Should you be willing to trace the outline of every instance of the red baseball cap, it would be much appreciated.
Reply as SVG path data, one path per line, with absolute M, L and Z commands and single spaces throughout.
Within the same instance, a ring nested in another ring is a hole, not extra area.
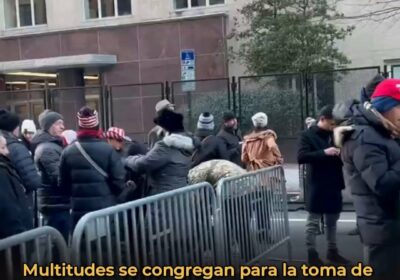
M 372 96 L 371 97 L 372 99 L 380 97 L 389 97 L 393 99 L 398 100 L 400 101 L 400 79 L 387 79 L 383 81 L 376 87 L 376 88 Z

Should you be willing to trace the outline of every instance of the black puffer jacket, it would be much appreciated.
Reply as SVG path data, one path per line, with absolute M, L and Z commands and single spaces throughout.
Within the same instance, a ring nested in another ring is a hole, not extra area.
M 87 213 L 112 206 L 117 205 L 117 198 L 124 187 L 125 174 L 121 158 L 113 148 L 103 140 L 91 137 L 80 137 L 79 142 L 88 155 L 92 158 L 92 160 L 108 174 L 108 179 L 102 175 L 87 161 L 74 144 L 67 147 L 63 153 L 60 166 L 60 186 L 65 193 L 70 195 L 72 199 L 72 214 L 74 225 L 78 222 L 81 217 Z
M 321 129 L 316 125 L 301 133 L 298 154 L 298 164 L 307 164 L 307 173 L 305 185 L 306 191 L 306 206 L 308 211 L 312 213 L 321 213 L 333 214 L 340 213 L 342 209 L 342 196 L 341 192 L 345 186 L 343 176 L 341 159 L 337 156 L 327 156 L 323 150 L 334 146 L 333 137 L 333 133 Z
M 25 188 L 27 192 L 31 192 L 36 190 L 41 187 L 41 179 L 37 169 L 36 168 L 31 153 L 26 146 L 24 142 L 13 135 L 11 132 L 2 132 L 5 137 L 7 141 L 7 146 L 10 152 L 10 159 L 23 183 Z
M 32 209 L 28 209 L 28 201 L 25 194 L 25 190 L 18 175 L 9 159 L 1 155 L 0 156 L 0 233 L 0 239 L 1 239 L 26 231 L 33 228 L 33 216 Z
M 57 137 L 55 137 L 46 132 L 41 132 L 33 138 L 32 143 L 34 154 L 34 160 L 42 178 L 42 185 L 38 192 L 39 204 L 39 210 L 44 214 L 51 214 L 55 212 L 68 210 L 70 207 L 69 198 L 63 194 L 58 186 L 59 171 L 61 154 L 63 150 L 62 139 Z
M 244 166 L 243 165 L 241 161 L 241 154 L 242 146 L 240 143 L 242 140 L 241 134 L 239 130 L 235 130 L 231 128 L 224 128 L 220 130 L 220 132 L 216 135 L 222 140 L 225 145 L 229 158 L 230 161 L 240 166 Z
M 357 217 L 357 221 L 363 244 L 370 245 L 390 244 L 394 240 L 400 241 L 400 146 L 390 135 L 376 116 L 362 105 L 354 103 L 348 106 L 346 115 L 351 116 L 347 126 L 340 127 L 335 130 L 335 139 L 338 146 L 342 146 L 342 157 L 344 165 L 344 173 L 346 185 L 351 188 Z M 339 110 L 334 110 L 335 117 L 340 114 Z M 342 106 L 342 113 L 346 111 Z
M 195 136 L 200 144 L 200 145 L 196 150 L 193 156 L 192 161 L 192 168 L 202 163 L 207 161 L 220 159 L 221 160 L 230 160 L 228 152 L 226 146 L 221 138 L 214 135 L 212 131 L 208 130 L 204 130 L 198 129 Z

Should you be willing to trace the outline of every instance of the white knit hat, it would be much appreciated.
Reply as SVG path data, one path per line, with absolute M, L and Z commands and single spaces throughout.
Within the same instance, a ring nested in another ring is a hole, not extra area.
M 213 130 L 214 130 L 215 126 L 214 120 L 214 116 L 211 114 L 207 112 L 205 112 L 200 115 L 198 120 L 197 127 L 198 129 Z
M 268 117 L 265 113 L 261 112 L 259 112 L 252 116 L 252 120 L 254 127 L 261 128 L 267 127 L 268 123 Z
M 22 122 L 21 129 L 22 134 L 27 133 L 31 133 L 35 134 L 37 131 L 34 121 L 29 119 L 26 119 Z

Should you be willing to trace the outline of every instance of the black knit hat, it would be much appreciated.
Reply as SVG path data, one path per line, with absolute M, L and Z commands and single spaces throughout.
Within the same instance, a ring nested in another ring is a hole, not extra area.
M 227 122 L 236 118 L 236 117 L 234 113 L 229 111 L 230 112 L 224 112 L 223 117 L 224 122 Z
M 19 118 L 16 114 L 9 111 L 5 109 L 0 109 L 0 130 L 2 130 L 10 132 L 14 131 L 20 124 L 20 120 Z
M 162 110 L 159 115 L 159 116 L 154 119 L 154 123 L 160 126 L 169 132 L 172 133 L 184 132 L 183 119 L 183 115 L 180 114 L 169 110 Z

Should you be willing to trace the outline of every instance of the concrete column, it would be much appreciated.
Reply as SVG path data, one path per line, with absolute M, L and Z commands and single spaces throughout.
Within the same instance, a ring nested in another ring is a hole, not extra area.
M 77 125 L 76 114 L 82 106 L 86 104 L 85 100 L 84 79 L 84 70 L 80 68 L 78 69 L 67 69 L 59 70 L 57 74 L 58 78 L 58 88 L 62 88 L 51 91 L 52 109 L 62 114 L 64 117 L 66 128 L 71 129 L 77 129 Z

